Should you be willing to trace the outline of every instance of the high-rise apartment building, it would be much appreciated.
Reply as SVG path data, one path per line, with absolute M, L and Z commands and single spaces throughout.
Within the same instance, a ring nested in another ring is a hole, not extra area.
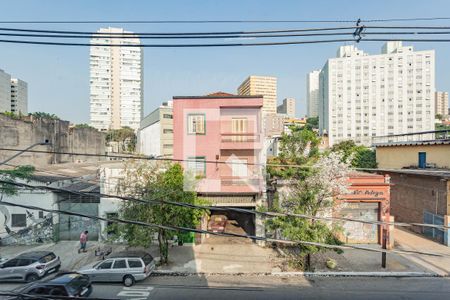
M 277 77 L 261 76 L 256 76 L 252 75 L 247 78 L 238 88 L 238 95 L 250 96 L 263 95 L 263 107 L 262 111 L 266 114 L 277 114 Z
M 319 125 L 321 133 L 328 133 L 330 146 L 342 140 L 354 140 L 357 144 L 371 145 L 373 136 L 379 136 L 434 130 L 435 104 L 434 100 L 435 86 L 435 55 L 434 50 L 420 51 L 414 51 L 412 46 L 402 46 L 402 42 L 389 42 L 384 45 L 380 55 L 369 55 L 353 46 L 343 46 L 339 48 L 336 58 L 329 59 L 321 71 L 320 76 Z
M 448 92 L 442 92 L 438 91 L 436 92 L 435 93 L 435 97 L 436 115 L 440 114 L 438 115 L 444 116 L 448 114 L 449 105 L 448 98 Z
M 27 82 L 16 78 L 11 78 L 11 75 L 0 69 L 0 112 L 11 112 L 19 114 L 27 114 L 28 100 Z
M 7 73 L 0 69 L 0 112 L 10 111 L 11 107 L 11 78 L 10 74 Z
M 12 78 L 11 81 L 11 112 L 19 114 L 27 114 L 28 112 L 28 86 L 26 82 L 22 80 L 16 78 Z
M 319 113 L 319 75 L 321 70 L 315 70 L 307 74 L 307 79 L 306 81 L 307 85 L 306 89 L 307 115 L 309 117 L 317 117 Z
M 285 98 L 284 100 L 283 98 L 283 103 L 277 107 L 277 113 L 287 115 L 288 117 L 295 118 L 296 107 L 295 109 L 296 102 L 294 98 Z
M 91 39 L 90 56 L 90 118 L 91 126 L 100 130 L 105 131 L 111 129 L 118 129 L 122 127 L 127 126 L 136 130 L 140 127 L 140 122 L 143 116 L 143 53 L 138 36 L 131 33 L 120 28 L 102 28 L 98 31 L 98 35 Z M 109 47 L 110 44 L 119 44 L 123 47 Z M 120 37 L 115 39 L 111 36 Z

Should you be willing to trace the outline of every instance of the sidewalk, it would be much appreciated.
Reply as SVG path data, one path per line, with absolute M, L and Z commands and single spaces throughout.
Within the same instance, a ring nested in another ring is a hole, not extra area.
M 438 243 L 430 240 L 424 237 L 406 230 L 405 229 L 395 228 L 395 245 L 397 249 L 404 250 L 410 250 L 426 252 L 431 252 L 446 255 L 449 257 L 440 257 L 412 254 L 414 255 L 403 255 L 413 262 L 425 268 L 429 271 L 433 272 L 442 276 L 446 276 L 450 275 L 450 247 Z

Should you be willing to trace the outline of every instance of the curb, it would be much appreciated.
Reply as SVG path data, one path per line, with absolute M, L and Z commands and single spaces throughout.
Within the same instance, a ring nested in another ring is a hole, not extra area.
M 449 275 L 442 275 L 433 273 L 421 272 L 278 272 L 256 273 L 224 273 L 216 272 L 218 273 L 195 272 L 182 272 L 166 270 L 157 270 L 152 273 L 152 276 L 261 276 L 284 277 L 354 277 L 391 277 L 402 278 L 413 277 L 417 278 L 434 277 L 449 277 Z

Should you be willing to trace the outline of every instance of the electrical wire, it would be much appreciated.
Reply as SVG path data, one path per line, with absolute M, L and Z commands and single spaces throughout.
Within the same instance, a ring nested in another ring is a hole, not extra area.
M 327 33 L 315 33 L 293 34 L 258 34 L 244 35 L 240 34 L 236 35 L 187 35 L 175 36 L 177 35 L 150 36 L 146 35 L 137 37 L 140 39 L 226 39 L 249 38 L 255 39 L 262 38 L 275 38 L 296 37 L 319 36 L 338 36 L 353 35 L 353 32 L 331 32 Z M 80 39 L 87 39 L 85 38 L 94 39 L 96 38 L 101 39 L 124 39 L 129 37 L 118 35 L 106 35 L 102 36 L 93 34 L 94 35 L 74 35 L 62 34 L 58 35 L 52 34 L 36 34 L 6 33 L 0 32 L 0 36 L 4 36 L 40 38 L 54 38 L 73 39 L 71 38 Z
M 356 23 L 357 20 L 328 20 L 324 19 L 318 20 L 298 20 L 294 19 L 282 20 L 269 20 L 265 19 L 243 20 L 238 20 L 233 20 L 6 20 L 0 21 L 0 24 L 203 24 L 214 23 L 218 24 L 225 23 L 234 23 L 241 24 L 250 23 L 248 24 L 257 23 L 331 23 Z M 413 18 L 401 18 L 367 19 L 361 19 L 361 22 L 375 23 L 376 22 L 392 22 L 415 21 L 433 21 L 450 20 L 450 17 L 417 17 Z
M 57 42 L 42 41 L 20 40 L 7 40 L 1 39 L 0 43 L 21 44 L 41 45 L 54 46 L 82 46 L 89 47 L 93 46 L 104 47 L 121 47 L 144 48 L 189 48 L 212 47 L 242 47 L 265 46 L 299 45 L 304 44 L 336 43 L 350 42 L 354 42 L 354 39 L 340 39 L 320 40 L 298 41 L 274 42 L 243 43 L 226 43 L 228 44 L 221 43 L 199 44 L 105 44 L 97 43 L 93 44 L 89 43 L 79 43 Z
M 299 240 L 292 240 L 278 239 L 249 235 L 245 235 L 227 232 L 215 232 L 199 229 L 180 226 L 165 225 L 118 218 L 107 218 L 56 209 L 49 209 L 41 207 L 14 203 L 3 201 L 2 200 L 1 205 L 25 208 L 33 210 L 40 210 L 57 214 L 63 214 L 75 216 L 107 222 L 111 222 L 131 225 L 135 225 L 152 228 L 162 229 L 164 230 L 190 232 L 202 234 L 208 234 L 226 237 L 235 237 L 249 239 L 256 241 L 263 241 L 275 243 L 294 245 L 299 245 L 297 244 L 320 247 L 331 249 L 340 249 L 345 250 L 351 249 L 368 251 L 382 253 L 395 253 L 408 255 L 415 254 L 426 255 L 440 257 L 450 257 L 450 255 L 437 253 L 419 251 L 399 250 L 378 249 L 360 246 L 350 245 L 334 245 L 323 243 Z
M 20 21 L 0 21 L 0 24 L 199 24 L 214 23 L 218 24 L 223 23 L 355 23 L 355 20 L 77 20 L 66 20 L 62 21 L 52 20 L 22 20 Z
M 348 29 L 353 30 L 359 27 L 357 26 L 347 26 L 345 27 L 334 27 L 312 28 L 289 29 L 273 30 L 244 31 L 227 31 L 205 32 L 103 32 L 81 31 L 54 30 L 32 29 L 14 28 L 10 28 L 0 27 L 0 31 L 28 32 L 39 33 L 67 34 L 76 35 L 84 35 L 107 36 L 111 36 L 118 35 L 123 37 L 128 35 L 133 37 L 140 36 L 165 36 L 202 35 L 230 35 L 237 34 L 241 35 L 254 34 L 283 33 L 311 32 L 324 31 L 346 30 Z
M 172 191 L 151 199 L 145 199 L 100 193 L 89 193 L 69 190 L 62 188 L 32 185 L 22 183 L 0 180 L 0 183 L 12 185 L 18 187 L 33 189 L 38 189 L 49 190 L 55 192 L 60 192 L 69 193 L 81 196 L 105 198 L 117 199 L 149 205 L 150 203 L 171 205 L 194 209 L 218 211 L 231 211 L 268 217 L 289 217 L 304 218 L 313 220 L 354 222 L 359 223 L 375 225 L 383 225 L 405 227 L 410 227 L 414 226 L 434 228 L 442 230 L 446 230 L 450 229 L 450 226 L 432 224 L 418 223 L 393 222 L 379 221 L 373 221 L 340 217 L 330 217 L 312 216 L 304 214 L 274 212 L 268 211 L 260 211 L 226 206 L 226 207 L 199 205 L 173 201 L 164 200 L 160 200 L 160 198 L 184 192 Z

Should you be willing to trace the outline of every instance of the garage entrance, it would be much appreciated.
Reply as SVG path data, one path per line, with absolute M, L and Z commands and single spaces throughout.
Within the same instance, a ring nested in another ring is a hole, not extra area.
M 255 215 L 250 213 L 244 213 L 232 211 L 211 211 L 210 221 L 215 219 L 214 216 L 225 216 L 227 219 L 225 226 L 224 232 L 237 234 L 244 235 L 255 235 Z M 237 237 L 227 237 L 215 236 L 210 234 L 205 241 L 207 243 L 218 243 L 216 244 L 225 243 L 251 243 L 251 240 Z M 251 208 L 245 207 L 246 210 Z

